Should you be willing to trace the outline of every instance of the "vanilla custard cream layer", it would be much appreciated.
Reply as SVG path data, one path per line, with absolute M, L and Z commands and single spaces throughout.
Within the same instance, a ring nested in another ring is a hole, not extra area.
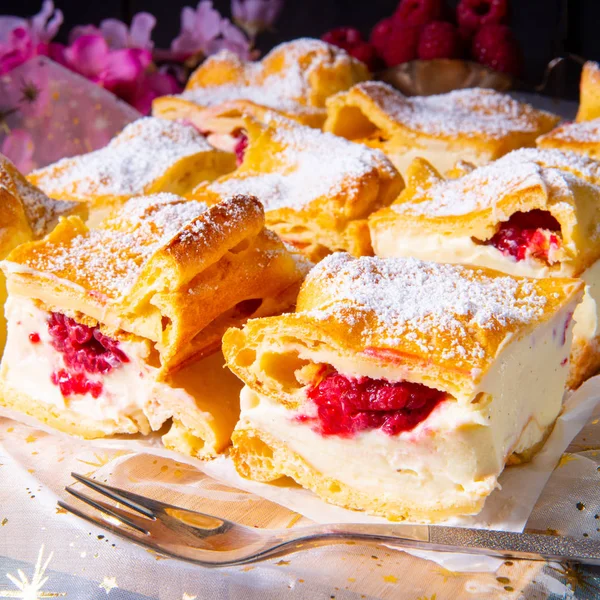
M 573 324 L 571 317 L 576 305 L 573 301 L 556 314 L 552 319 L 520 339 L 507 338 L 491 368 L 470 397 L 450 397 L 439 404 L 429 416 L 412 430 L 391 437 L 379 430 L 364 431 L 349 439 L 334 435 L 324 436 L 313 430 L 310 423 L 294 418 L 310 411 L 310 400 L 298 410 L 293 410 L 245 386 L 241 396 L 241 417 L 237 429 L 257 430 L 284 444 L 318 472 L 362 492 L 390 502 L 400 499 L 407 504 L 422 507 L 422 511 L 461 512 L 461 507 L 474 505 L 476 514 L 481 508 L 485 498 L 497 485 L 497 479 L 510 455 L 528 454 L 544 441 L 561 409 L 561 395 L 555 392 L 564 387 L 569 370 L 568 362 Z M 333 355 L 314 352 L 298 347 L 299 358 L 318 364 L 331 364 L 338 372 L 351 377 L 367 377 L 397 381 L 399 376 L 410 382 L 410 372 L 399 374 L 398 367 L 365 368 L 364 363 L 344 361 Z M 270 348 L 267 352 L 290 352 L 291 348 Z

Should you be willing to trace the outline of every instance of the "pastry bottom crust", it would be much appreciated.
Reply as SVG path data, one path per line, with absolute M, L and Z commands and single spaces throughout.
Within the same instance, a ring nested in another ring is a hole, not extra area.
M 195 407 L 190 407 L 190 403 L 173 399 L 163 399 L 163 408 L 171 412 L 172 418 L 163 426 L 169 430 L 161 437 L 165 447 L 187 455 L 202 459 L 214 458 L 228 447 L 232 432 L 239 417 L 239 395 L 242 384 L 233 374 L 223 368 L 224 362 L 223 355 L 219 352 L 181 370 L 168 381 L 175 390 L 183 390 L 194 399 Z M 46 425 L 73 436 L 85 439 L 95 439 L 118 434 L 150 434 L 152 429 L 148 419 L 141 409 L 135 413 L 131 412 L 118 420 L 110 419 L 93 419 L 80 412 L 38 401 L 4 382 L 0 391 L 0 404 L 15 411 L 29 416 Z
M 296 453 L 290 450 L 284 443 L 261 431 L 251 428 L 235 429 L 232 437 L 233 445 L 230 453 L 238 473 L 245 478 L 261 482 L 271 482 L 287 475 L 303 487 L 309 489 L 327 502 L 349 509 L 384 517 L 391 521 L 438 522 L 450 517 L 480 512 L 487 496 L 483 495 L 472 502 L 457 504 L 437 510 L 420 510 L 414 506 L 398 501 L 386 501 L 361 491 L 319 472 Z

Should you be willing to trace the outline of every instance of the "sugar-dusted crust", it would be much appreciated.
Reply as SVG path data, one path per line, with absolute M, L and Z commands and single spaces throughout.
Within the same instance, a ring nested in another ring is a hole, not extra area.
M 470 498 L 470 502 L 448 506 L 440 499 L 439 508 L 422 510 L 410 503 L 402 503 L 397 496 L 386 501 L 383 496 L 376 496 L 347 485 L 336 479 L 322 474 L 300 456 L 294 452 L 283 442 L 256 428 L 241 420 L 232 436 L 233 446 L 230 453 L 237 471 L 243 477 L 262 482 L 271 482 L 285 476 L 290 477 L 302 486 L 313 491 L 321 498 L 332 504 L 385 517 L 391 521 L 411 520 L 417 522 L 437 522 L 453 516 L 461 515 L 476 514 L 482 509 L 487 493 L 482 493 L 479 497 L 465 495 L 465 499 Z
M 200 202 L 190 202 L 169 193 L 130 199 L 117 216 L 106 221 L 96 229 L 89 229 L 77 216 L 64 219 L 52 233 L 43 240 L 22 245 L 11 253 L 2 266 L 8 275 L 9 292 L 39 300 L 47 308 L 96 323 L 112 337 L 124 331 L 152 341 L 159 352 L 162 369 L 165 374 L 191 360 L 215 351 L 226 328 L 252 315 L 273 314 L 292 304 L 304 273 L 276 235 L 264 229 L 263 208 L 254 197 L 238 196 L 209 207 Z
M 130 124 L 105 147 L 90 153 L 64 159 L 31 173 L 27 179 L 53 197 L 88 203 L 90 207 L 92 223 L 97 224 L 115 208 L 120 207 L 125 200 L 134 196 L 165 192 L 183 195 L 189 192 L 201 181 L 210 180 L 235 169 L 235 161 L 231 154 L 214 149 L 192 125 L 146 116 Z
M 581 76 L 580 83 L 580 104 L 576 119 L 578 122 L 592 120 L 600 117 L 600 63 L 589 61 L 584 64 Z
M 472 237 L 479 241 L 489 240 L 496 232 L 501 222 L 508 220 L 514 212 L 538 209 L 549 211 L 561 225 L 563 258 L 550 268 L 577 276 L 600 257 L 600 233 L 596 225 L 600 220 L 600 163 L 575 153 L 555 150 L 523 149 L 515 151 L 488 165 L 475 169 L 459 178 L 446 180 L 426 161 L 415 159 L 407 175 L 407 186 L 394 203 L 370 216 L 369 223 L 372 239 L 398 232 L 411 233 L 419 236 L 442 235 L 448 238 Z
M 204 109 L 232 101 L 241 101 L 265 107 L 312 127 L 321 127 L 326 115 L 325 98 L 369 78 L 369 72 L 365 65 L 349 56 L 344 50 L 314 39 L 299 39 L 279 45 L 258 62 L 246 62 L 233 53 L 223 51 L 207 59 L 191 76 L 182 95 L 174 96 L 163 96 L 153 101 L 153 115 L 173 119 L 185 118 L 203 128 L 205 120 L 202 113 Z
M 484 268 L 428 263 L 412 259 L 353 258 L 346 254 L 339 253 L 328 257 L 313 269 L 301 288 L 295 313 L 275 317 L 250 320 L 243 329 L 229 329 L 223 339 L 223 351 L 230 369 L 250 386 L 290 407 L 298 406 L 304 401 L 303 386 L 293 374 L 307 365 L 299 356 L 316 350 L 328 354 L 331 363 L 353 364 L 361 373 L 369 366 L 386 367 L 391 370 L 401 368 L 402 378 L 446 391 L 456 397 L 469 398 L 494 362 L 501 347 L 510 339 L 519 339 L 553 317 L 555 311 L 583 295 L 583 284 L 580 280 L 553 278 L 536 280 L 510 276 Z
M 466 156 L 476 164 L 484 164 L 520 147 L 534 145 L 536 137 L 548 131 L 558 123 L 559 117 L 516 101 L 508 96 L 491 90 L 477 89 L 458 90 L 444 95 L 407 97 L 385 83 L 370 81 L 358 84 L 349 90 L 330 97 L 327 102 L 328 117 L 323 129 L 384 151 L 398 167 L 403 161 L 403 155 L 419 147 L 428 158 L 436 153 L 451 154 L 457 160 Z
M 564 151 L 570 151 L 586 155 L 596 160 L 600 157 L 600 118 L 590 120 L 563 124 L 544 135 L 539 137 L 536 142 L 539 148 L 552 148 Z
M 332 250 L 346 250 L 356 255 L 372 254 L 366 217 L 375 210 L 391 203 L 403 186 L 402 178 L 382 153 L 322 132 L 298 124 L 271 113 L 264 115 L 262 119 L 246 117 L 243 124 L 249 140 L 242 164 L 238 170 L 211 183 L 202 184 L 195 189 L 191 196 L 212 204 L 232 194 L 249 193 L 259 198 L 265 208 L 267 226 L 280 235 L 283 239 L 315 261 Z

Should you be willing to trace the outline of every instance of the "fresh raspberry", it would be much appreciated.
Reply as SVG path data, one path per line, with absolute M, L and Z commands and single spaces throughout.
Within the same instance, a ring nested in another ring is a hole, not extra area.
M 443 0 L 401 0 L 400 4 L 393 15 L 394 22 L 399 25 L 404 26 L 423 26 L 430 22 L 443 19 L 444 13 L 444 7 Z
M 443 58 L 456 58 L 460 56 L 461 52 L 461 42 L 455 26 L 450 23 L 439 21 L 435 21 L 426 25 L 423 30 L 419 39 L 418 48 L 418 57 L 423 60 Z
M 378 22 L 373 28 L 371 32 L 370 39 L 371 44 L 375 47 L 378 53 L 382 55 L 391 35 L 394 21 L 392 17 L 389 17 Z
M 416 26 L 403 27 L 395 23 L 382 54 L 383 59 L 389 67 L 413 60 L 417 58 L 417 50 L 422 27 Z
M 473 41 L 472 50 L 473 58 L 478 62 L 498 71 L 507 73 L 513 76 L 517 76 L 521 73 L 522 67 L 522 54 L 518 43 L 511 29 L 504 25 L 494 25 L 483 26 L 477 33 Z
M 361 42 L 348 50 L 348 53 L 353 57 L 367 65 L 367 66 L 372 73 L 377 70 L 380 64 L 380 59 L 376 49 L 370 42 Z
M 508 0 L 460 0 L 456 10 L 456 14 L 459 28 L 465 35 L 472 35 L 482 27 L 491 24 L 502 24 L 506 22 L 508 14 Z
M 344 49 L 347 51 L 357 44 L 363 42 L 362 36 L 359 30 L 351 27 L 339 27 L 331 30 L 322 35 L 321 39 L 326 42 Z

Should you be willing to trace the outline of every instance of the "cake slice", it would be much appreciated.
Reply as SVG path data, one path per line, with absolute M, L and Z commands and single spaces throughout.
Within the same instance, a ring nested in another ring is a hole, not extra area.
M 104 148 L 82 155 L 64 159 L 29 174 L 28 179 L 51 197 L 82 202 L 90 206 L 90 225 L 95 226 L 131 197 L 166 192 L 183 195 L 189 192 L 202 181 L 213 179 L 235 169 L 234 157 L 211 146 L 197 130 L 189 124 L 149 117 L 145 117 L 131 123 Z
M 243 112 L 246 108 L 263 107 L 306 125 L 321 128 L 326 116 L 325 99 L 331 95 L 368 78 L 370 73 L 364 64 L 348 55 L 345 50 L 315 39 L 298 39 L 278 45 L 257 62 L 243 60 L 231 52 L 222 51 L 208 58 L 191 76 L 183 94 L 159 97 L 153 101 L 153 115 L 164 118 L 188 120 L 208 134 L 213 133 L 208 127 L 206 121 L 210 114 L 204 111 L 227 103 L 231 107 Z
M 560 411 L 570 352 L 573 312 L 583 293 L 583 282 L 560 278 L 538 280 L 508 276 L 488 269 L 423 262 L 415 259 L 354 258 L 340 252 L 326 258 L 312 270 L 302 287 L 295 314 L 250 320 L 243 329 L 230 329 L 224 336 L 223 349 L 229 368 L 244 381 L 240 420 L 233 434 L 232 460 L 241 476 L 268 483 L 286 475 L 331 503 L 397 520 L 436 521 L 455 515 L 479 513 L 487 496 L 496 488 L 504 465 L 528 459 L 543 443 Z
M 580 155 L 552 150 L 523 149 L 514 152 L 486 166 L 479 167 L 453 180 L 443 179 L 427 161 L 416 160 L 409 170 L 406 188 L 393 205 L 372 215 L 369 222 L 376 255 L 386 257 L 414 257 L 426 260 L 484 266 L 513 274 L 534 277 L 581 277 L 587 284 L 584 302 L 577 308 L 569 387 L 576 387 L 600 368 L 600 330 L 598 326 L 600 291 L 600 187 L 600 163 Z
M 392 164 L 381 152 L 302 125 L 268 111 L 261 118 L 245 117 L 243 131 L 248 137 L 242 164 L 237 170 L 214 181 L 200 184 L 190 196 L 213 204 L 228 196 L 241 193 L 255 195 L 264 205 L 267 225 L 286 242 L 314 261 L 335 250 L 345 250 L 355 255 L 372 254 L 366 217 L 372 212 L 391 203 L 403 187 L 403 180 Z
M 85 206 L 72 202 L 51 200 L 40 190 L 28 182 L 9 159 L 0 154 L 0 260 L 4 259 L 11 251 L 20 244 L 40 238 L 52 231 L 61 216 L 76 215 L 85 217 L 87 213 Z M 4 317 L 0 317 L 0 356 L 3 351 L 6 339 L 6 322 Z M 0 272 L 0 307 L 4 306 L 7 294 L 4 274 Z
M 303 272 L 275 234 L 265 230 L 263 208 L 254 197 L 234 197 L 212 207 L 167 193 L 129 199 L 117 216 L 90 230 L 79 217 L 64 218 L 46 239 L 18 246 L 1 265 L 7 277 L 9 297 L 7 304 L 8 334 L 7 349 L 0 371 L 0 403 L 64 431 L 87 438 L 118 434 L 161 432 L 166 445 L 200 457 L 213 456 L 227 445 L 239 412 L 239 385 L 225 369 L 219 352 L 222 334 L 230 326 L 243 323 L 249 316 L 275 314 L 294 303 Z
M 600 159 L 600 118 L 592 120 L 563 124 L 546 134 L 539 137 L 536 142 L 538 147 L 544 149 L 556 149 L 564 151 L 574 152 L 586 155 L 596 160 Z
M 492 90 L 479 88 L 458 90 L 442 95 L 407 97 L 383 82 L 368 81 L 358 84 L 349 90 L 331 97 L 327 102 L 328 116 L 324 129 L 337 135 L 380 149 L 388 156 L 403 175 L 414 158 L 419 157 L 426 159 L 440 172 L 447 173 L 458 160 L 465 160 L 477 165 L 485 164 L 517 148 L 535 145 L 536 138 L 552 129 L 560 120 L 558 116 L 539 110 Z

